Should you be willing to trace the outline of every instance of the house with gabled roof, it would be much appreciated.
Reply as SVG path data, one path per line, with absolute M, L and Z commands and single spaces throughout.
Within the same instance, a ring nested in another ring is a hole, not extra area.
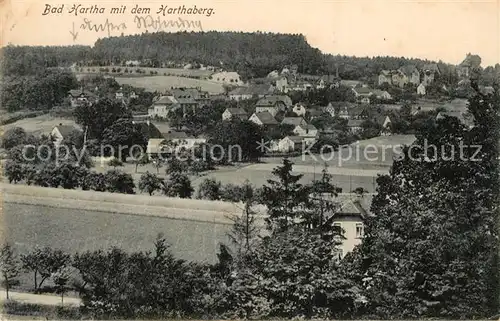
M 378 84 L 379 86 L 385 83 L 390 84 L 388 85 L 392 84 L 392 74 L 390 70 L 382 70 L 379 75 L 378 78 Z
M 357 245 L 361 244 L 364 237 L 364 226 L 366 219 L 375 216 L 370 210 L 373 197 L 375 194 L 340 193 L 336 196 L 328 194 L 323 196 L 326 200 L 331 200 L 334 205 L 332 211 L 328 211 L 325 216 L 326 222 L 339 229 L 342 235 L 339 239 L 340 244 L 339 249 L 339 257 L 342 258 L 348 253 L 352 251 Z
M 281 120 L 281 124 L 286 124 L 295 126 L 302 125 L 306 125 L 307 123 L 303 117 L 284 117 L 282 121 Z
M 222 120 L 230 120 L 233 118 L 238 118 L 241 120 L 247 120 L 248 118 L 248 113 L 242 108 L 228 108 L 223 112 L 222 116 Z
M 76 131 L 80 131 L 79 129 L 73 126 L 69 125 L 63 125 L 61 122 L 59 125 L 54 127 L 51 132 L 50 135 L 55 146 L 58 147 L 64 139 L 68 137 L 72 132 Z
M 96 101 L 97 99 L 97 95 L 87 90 L 82 89 L 75 89 L 69 90 L 68 95 L 70 102 L 70 103 L 72 107 L 76 107 L 81 105 L 85 103 L 92 103 Z
M 405 65 L 398 69 L 398 71 L 399 71 L 405 75 L 409 83 L 416 85 L 420 84 L 420 73 L 417 68 L 413 65 L 408 64 L 410 65 Z
M 294 128 L 293 133 L 298 136 L 305 137 L 317 137 L 318 133 L 318 130 L 314 125 L 310 124 L 299 124 Z
M 305 138 L 300 136 L 286 136 L 279 141 L 278 146 L 278 150 L 283 153 L 287 153 L 297 151 L 303 150 L 307 145 Z
M 283 95 L 270 95 L 262 98 L 257 102 L 255 111 L 258 113 L 268 111 L 274 118 L 278 113 L 279 111 L 283 111 L 290 107 L 293 104 L 289 96 Z
M 247 87 L 239 87 L 229 92 L 228 96 L 230 100 L 238 101 L 251 99 L 255 97 L 262 98 L 267 95 L 272 94 L 275 89 L 273 85 L 269 84 L 254 84 Z
M 249 119 L 249 121 L 251 121 L 258 125 L 263 126 L 275 126 L 279 125 L 279 124 L 272 114 L 267 111 L 263 111 L 265 112 L 255 112 Z
M 440 70 L 437 64 L 433 63 L 431 64 L 425 64 L 422 68 L 423 79 L 422 82 L 424 85 L 428 85 L 434 81 L 435 77 L 435 76 L 440 74 Z
M 155 117 L 164 118 L 168 116 L 169 112 L 177 110 L 181 106 L 177 100 L 173 95 L 164 96 L 156 97 L 153 101 L 152 106 L 148 110 L 148 115 L 153 118 Z

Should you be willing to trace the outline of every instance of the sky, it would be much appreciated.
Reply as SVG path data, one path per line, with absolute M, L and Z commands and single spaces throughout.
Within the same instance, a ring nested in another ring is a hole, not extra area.
M 154 22 L 158 19 L 165 21 L 183 19 L 194 22 L 190 27 L 164 27 L 161 31 L 174 32 L 179 30 L 260 31 L 283 33 L 301 33 L 306 37 L 309 44 L 325 53 L 360 56 L 386 56 L 411 57 L 442 61 L 455 64 L 460 63 L 468 52 L 481 55 L 483 67 L 500 63 L 500 0 L 470 1 L 446 1 L 354 0 L 341 1 L 327 0 L 247 0 L 148 1 L 110 0 L 92 2 L 87 0 L 76 2 L 28 0 L 0 0 L 0 12 L 2 16 L 1 45 L 11 44 L 20 45 L 63 45 L 78 44 L 93 45 L 96 40 L 108 36 L 108 28 L 111 24 L 109 35 L 132 34 L 155 31 Z M 183 5 L 187 8 L 213 8 L 213 15 L 184 15 L 172 14 L 164 16 L 156 14 L 162 4 L 173 8 Z M 137 23 L 136 16 L 130 10 L 136 6 L 149 9 L 153 23 L 146 27 Z M 105 13 L 90 14 L 69 12 L 74 3 L 86 8 L 94 5 L 105 9 Z M 62 13 L 42 14 L 47 7 L 58 9 L 63 5 Z M 110 14 L 110 8 L 126 6 L 125 13 Z M 106 30 L 95 30 L 94 24 L 105 24 L 107 19 Z

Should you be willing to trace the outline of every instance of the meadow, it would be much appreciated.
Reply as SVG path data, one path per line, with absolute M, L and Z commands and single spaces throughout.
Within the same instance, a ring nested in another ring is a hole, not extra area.
M 124 84 L 140 88 L 144 88 L 148 91 L 153 92 L 157 91 L 162 92 L 169 89 L 179 87 L 200 87 L 202 91 L 206 91 L 212 94 L 219 94 L 225 92 L 222 84 L 217 83 L 206 80 L 202 80 L 177 76 L 151 76 L 137 77 L 134 76 L 130 77 L 116 77 L 115 80 L 122 85 Z
M 47 114 L 36 117 L 22 119 L 12 123 L 6 125 L 0 126 L 0 132 L 4 132 L 9 129 L 15 127 L 20 127 L 31 133 L 35 135 L 50 134 L 50 133 L 54 127 L 60 125 L 60 124 L 73 126 L 79 128 L 75 121 L 70 119 L 64 118 L 54 117 Z

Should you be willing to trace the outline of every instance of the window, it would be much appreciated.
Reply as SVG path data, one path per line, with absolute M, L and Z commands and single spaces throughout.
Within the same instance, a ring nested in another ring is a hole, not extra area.
M 357 223 L 356 226 L 356 237 L 358 238 L 362 238 L 364 234 L 364 228 L 362 223 Z
M 334 230 L 340 234 L 343 235 L 343 233 L 342 224 L 338 222 L 336 222 L 332 225 L 334 226 Z

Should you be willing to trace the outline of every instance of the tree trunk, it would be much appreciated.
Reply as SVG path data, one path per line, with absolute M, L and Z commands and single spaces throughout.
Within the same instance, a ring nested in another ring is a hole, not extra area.
M 34 290 L 36 294 L 37 288 L 37 283 L 38 285 L 37 280 L 37 272 L 35 269 L 34 276 Z
M 6 281 L 5 284 L 6 296 L 6 300 L 9 300 L 9 280 L 7 279 L 4 280 Z

